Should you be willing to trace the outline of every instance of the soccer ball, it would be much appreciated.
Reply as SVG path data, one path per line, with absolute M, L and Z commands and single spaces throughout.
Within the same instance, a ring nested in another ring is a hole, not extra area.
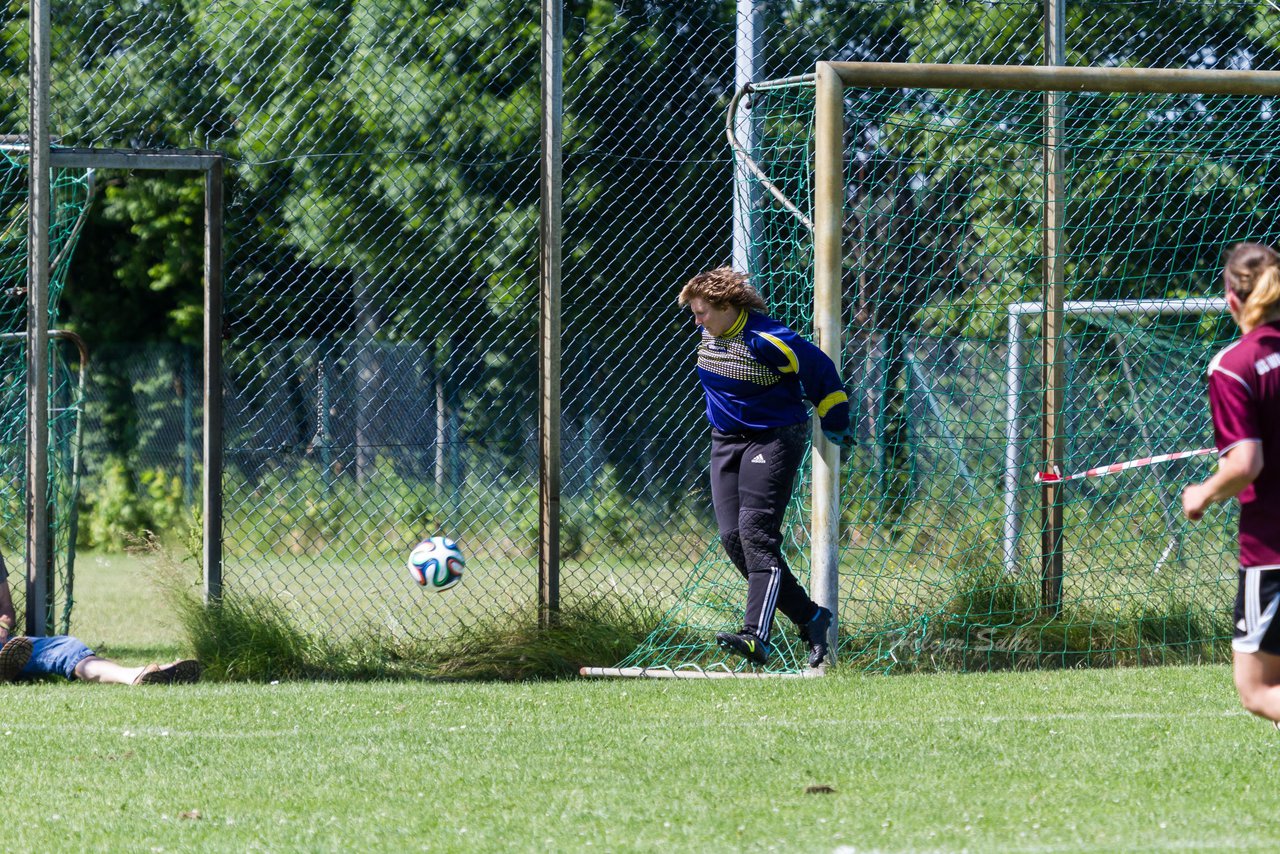
M 441 536 L 435 536 L 418 544 L 411 552 L 407 564 L 413 578 L 417 584 L 439 591 L 453 587 L 460 581 L 465 565 L 464 557 L 454 540 Z

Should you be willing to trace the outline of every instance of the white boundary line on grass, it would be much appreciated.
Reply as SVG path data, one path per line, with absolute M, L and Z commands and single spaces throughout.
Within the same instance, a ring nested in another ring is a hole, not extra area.
M 1212 839 L 1144 840 L 1139 850 L 1158 852 L 1163 851 L 1191 851 L 1234 850 L 1257 844 L 1261 841 L 1255 838 L 1226 837 Z M 1005 854 L 1055 854 L 1059 852 L 1110 852 L 1127 849 L 1130 844 L 1128 840 L 1122 841 L 1118 840 L 1085 846 L 1075 842 L 1002 846 L 998 849 Z M 888 848 L 876 846 L 866 848 L 848 845 L 839 845 L 833 849 L 832 854 L 949 854 L 957 849 L 947 848 L 925 847 Z
M 854 726 L 863 727 L 900 724 L 914 726 L 924 723 L 941 724 L 983 724 L 996 725 L 1052 722 L 1056 720 L 1108 720 L 1115 721 L 1172 719 L 1174 714 L 1159 712 L 1065 712 L 1059 713 L 1020 715 L 955 715 L 912 718 L 818 718 L 801 721 L 771 719 L 772 725 L 782 729 L 817 726 Z M 114 736 L 125 739 L 182 739 L 219 741 L 272 740 L 302 736 L 313 737 L 311 730 L 300 725 L 287 729 L 241 730 L 229 731 L 188 730 L 152 725 L 129 727 L 99 725 L 76 727 L 76 733 L 98 737 Z M 36 723 L 0 721 L 0 740 L 18 733 L 66 732 L 64 723 Z M 344 737 L 359 738 L 383 735 L 396 730 L 414 730 L 412 720 L 388 717 L 388 726 L 370 727 L 348 733 Z M 1241 708 L 1230 710 L 1178 713 L 1177 720 L 1208 719 L 1225 719 L 1251 716 Z M 504 724 L 470 724 L 456 730 L 461 734 L 510 733 L 510 726 Z M 713 725 L 718 728 L 754 728 L 759 724 L 753 719 L 738 721 L 719 720 Z M 1259 727 L 1267 740 L 1273 740 L 1274 734 L 1270 727 Z M 668 723 L 654 722 L 651 728 L 658 730 L 670 728 Z M 441 730 L 442 737 L 451 734 L 450 730 Z

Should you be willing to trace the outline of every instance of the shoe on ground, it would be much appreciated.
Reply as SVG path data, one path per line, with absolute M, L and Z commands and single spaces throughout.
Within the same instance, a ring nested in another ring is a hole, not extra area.
M 817 613 L 804 627 L 805 640 L 809 651 L 809 668 L 816 668 L 827 659 L 829 650 L 828 636 L 833 619 L 833 615 L 831 611 L 823 607 L 819 606 Z
M 719 646 L 728 651 L 737 654 L 758 665 L 764 665 L 768 660 L 770 653 L 769 645 L 755 635 L 747 632 L 737 633 L 720 632 L 716 634 L 716 640 Z
M 133 685 L 164 684 L 190 684 L 198 681 L 202 672 L 202 667 L 197 660 L 180 660 L 163 665 L 148 664 L 135 680 Z
M 0 682 L 10 682 L 15 681 L 22 670 L 29 661 L 33 651 L 33 644 L 31 638 L 23 636 L 9 638 L 0 651 Z

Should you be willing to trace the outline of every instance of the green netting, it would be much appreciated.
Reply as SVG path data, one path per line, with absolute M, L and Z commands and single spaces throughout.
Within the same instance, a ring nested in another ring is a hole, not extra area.
M 1043 343 L 1036 308 L 1042 299 L 1043 95 L 1024 92 L 850 89 L 845 95 L 844 374 L 854 399 L 860 448 L 844 457 L 841 500 L 840 607 L 842 659 L 870 669 L 1034 667 L 1194 661 L 1225 656 L 1235 569 L 1233 508 L 1221 508 L 1195 526 L 1180 517 L 1180 488 L 1210 470 L 1210 456 L 1064 484 L 1064 575 L 1058 600 L 1042 586 L 1039 470 Z M 1212 353 L 1238 334 L 1219 304 L 1221 253 L 1233 240 L 1275 240 L 1280 163 L 1271 153 L 1277 121 L 1269 98 L 1199 95 L 1073 93 L 1065 96 L 1065 230 L 1061 234 L 1066 274 L 1064 438 L 1068 471 L 1212 445 L 1202 374 Z M 711 549 L 695 570 L 679 604 L 625 666 L 676 666 L 721 660 L 708 646 L 709 633 L 736 620 L 745 588 L 724 556 Z M 752 224 L 754 275 L 779 319 L 805 330 L 813 317 L 810 231 L 772 195 L 766 193 Z M 811 215 L 812 91 L 808 83 L 762 86 L 750 99 L 762 141 L 752 155 L 774 184 L 802 211 Z M 790 515 L 792 567 L 807 582 L 807 482 L 799 487 Z M 775 666 L 794 669 L 798 660 L 788 649 Z
M 10 573 L 20 578 L 25 558 L 26 370 L 28 158 L 24 147 L 0 148 L 0 414 L 0 542 Z M 80 361 L 73 348 L 67 353 L 63 342 L 56 340 L 50 346 L 50 412 L 49 423 L 51 558 L 45 631 L 68 631 L 73 598 L 77 481 L 77 449 L 82 387 L 71 363 Z M 71 255 L 92 190 L 91 174 L 83 170 L 56 170 L 51 175 L 52 203 L 50 229 L 51 278 L 49 299 L 50 327 L 56 329 L 58 304 Z M 21 622 L 25 610 L 24 585 L 11 582 Z

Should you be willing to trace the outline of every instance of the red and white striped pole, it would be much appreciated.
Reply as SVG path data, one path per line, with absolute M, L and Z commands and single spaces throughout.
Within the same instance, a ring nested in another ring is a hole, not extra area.
M 1097 467 L 1067 475 L 1062 475 L 1056 471 L 1052 472 L 1037 472 L 1034 478 L 1036 483 L 1060 483 L 1080 479 L 1101 477 L 1131 469 L 1149 466 L 1166 462 L 1216 453 L 1218 449 L 1212 447 L 1153 456 Z

